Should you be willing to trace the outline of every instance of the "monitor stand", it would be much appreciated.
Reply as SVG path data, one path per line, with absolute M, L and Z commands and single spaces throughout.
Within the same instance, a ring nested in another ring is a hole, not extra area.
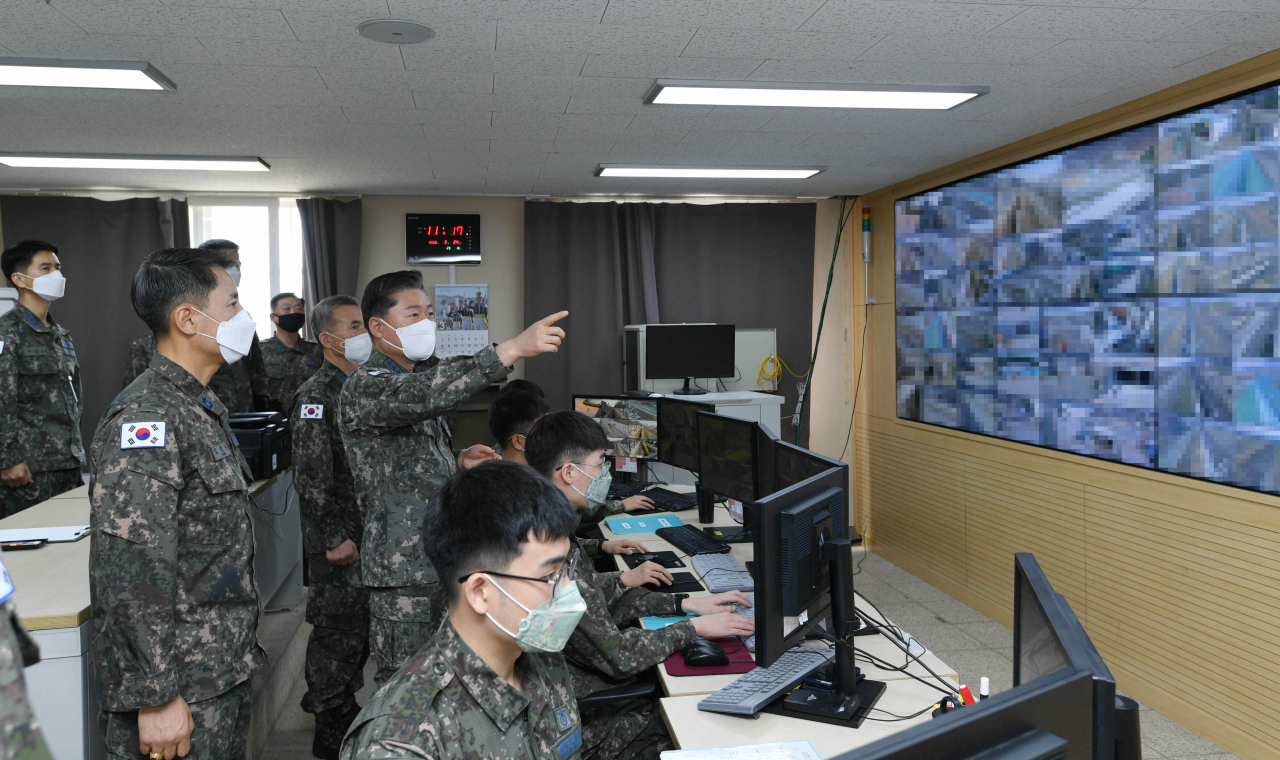
M 829 563 L 829 575 L 831 579 L 831 619 L 835 640 L 833 645 L 836 655 L 833 670 L 834 690 L 826 691 L 803 687 L 793 691 L 761 711 L 831 724 L 858 728 L 887 688 L 886 683 L 867 680 L 858 681 L 851 638 L 858 619 L 854 607 L 852 545 L 848 539 L 827 539 L 821 548 Z
M 707 395 L 708 391 L 693 387 L 693 377 L 686 377 L 684 385 L 680 389 L 673 391 L 673 395 L 689 396 L 694 395 Z
M 743 505 L 743 523 L 739 526 L 727 526 L 703 527 L 703 532 L 713 539 L 726 543 L 753 543 L 755 539 L 753 528 L 756 518 L 754 506 Z

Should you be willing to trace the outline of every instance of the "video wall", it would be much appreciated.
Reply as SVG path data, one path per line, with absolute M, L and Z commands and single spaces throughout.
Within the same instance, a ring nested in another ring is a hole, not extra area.
M 1280 88 L 1271 87 L 901 200 L 896 205 L 897 413 L 903 418 L 1280 494 L 1280 161 Z

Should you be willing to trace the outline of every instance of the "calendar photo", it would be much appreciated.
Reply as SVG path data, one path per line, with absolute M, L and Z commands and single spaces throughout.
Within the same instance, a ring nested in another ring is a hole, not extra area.
M 484 284 L 453 284 L 435 286 L 435 312 L 437 328 L 437 344 L 436 355 L 441 358 L 460 355 L 471 356 L 489 345 L 489 326 L 488 287 Z

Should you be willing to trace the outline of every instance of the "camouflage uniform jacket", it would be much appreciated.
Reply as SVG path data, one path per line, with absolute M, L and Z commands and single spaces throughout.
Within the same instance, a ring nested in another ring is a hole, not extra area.
M 332 585 L 361 586 L 359 563 L 343 567 L 328 564 L 324 554 L 349 539 L 361 545 L 364 523 L 355 496 L 354 483 L 338 427 L 338 410 L 339 394 L 348 377 L 332 363 L 324 361 L 322 367 L 298 389 L 288 405 L 294 479 L 301 509 L 304 549 L 310 556 L 311 580 Z M 323 572 L 324 578 L 317 577 L 318 572 Z
M 225 365 L 218 370 L 208 384 L 208 389 L 220 399 L 231 414 L 256 412 L 254 397 L 268 398 L 268 386 L 262 351 L 256 338 L 251 345 L 250 353 L 235 364 Z M 127 387 L 149 367 L 158 347 L 154 335 L 146 335 L 135 339 L 131 345 L 123 385 Z
M 660 663 L 695 640 L 697 636 L 692 623 L 686 620 L 657 630 L 648 630 L 631 625 L 644 615 L 672 616 L 676 614 L 677 597 L 673 594 L 651 591 L 644 588 L 627 588 L 621 581 L 621 573 L 597 573 L 589 562 L 579 561 L 576 566 L 579 589 L 588 607 L 563 652 L 572 673 L 575 692 L 582 697 L 627 683 L 643 671 Z
M 423 548 L 422 529 L 427 504 L 450 475 L 457 469 L 445 416 L 473 394 L 510 374 L 492 346 L 471 357 L 458 357 L 445 361 L 430 360 L 418 363 L 411 374 L 376 349 L 342 387 L 339 409 L 339 425 L 356 486 L 357 498 L 365 518 L 361 563 L 366 587 L 394 588 L 438 583 L 436 572 Z
M 304 382 L 313 376 L 325 361 L 322 347 L 317 343 L 300 339 L 295 347 L 291 348 L 280 341 L 277 335 L 259 343 L 265 370 L 268 394 L 287 415 L 292 414 L 290 407 L 291 399 Z
M 56 324 L 46 325 L 22 304 L 16 304 L 10 311 L 0 316 L 0 470 L 25 462 L 32 472 L 43 472 L 76 468 L 84 462 L 84 448 L 79 426 L 83 410 L 81 378 L 75 351 L 69 332 Z
M 90 590 L 95 634 L 92 653 L 102 708 L 108 711 L 126 711 L 165 703 L 180 695 L 188 702 L 211 698 L 248 679 L 267 662 L 256 635 L 260 609 L 253 569 L 254 549 L 248 467 L 232 440 L 225 406 L 184 369 L 158 353 L 145 373 L 120 394 L 107 409 L 97 429 L 90 452 L 91 500 Z M 150 446 L 140 445 L 135 425 L 150 422 Z
M 0 760 L 52 760 L 27 694 L 23 670 L 39 661 L 39 650 L 19 620 L 13 600 L 0 602 Z M 0 587 L 11 589 L 2 563 L 0 563 Z
M 361 712 L 349 730 L 341 751 L 341 760 L 371 760 L 387 758 L 442 760 L 572 760 L 580 757 L 582 733 L 576 698 L 562 655 L 555 653 L 523 653 L 515 664 L 521 679 L 521 690 L 516 690 L 480 659 L 459 636 L 451 622 L 444 623 L 432 641 L 402 667 Z

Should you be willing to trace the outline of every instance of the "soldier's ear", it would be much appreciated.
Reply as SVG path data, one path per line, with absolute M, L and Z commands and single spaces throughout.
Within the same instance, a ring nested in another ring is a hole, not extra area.
M 460 593 L 461 603 L 468 606 L 478 615 L 484 616 L 490 609 L 489 593 L 491 589 L 482 575 L 477 573 L 470 576 L 461 585 Z
M 182 335 L 193 336 L 200 330 L 199 320 L 202 318 L 191 304 L 183 304 L 176 307 L 171 316 L 171 330 L 175 330 Z

